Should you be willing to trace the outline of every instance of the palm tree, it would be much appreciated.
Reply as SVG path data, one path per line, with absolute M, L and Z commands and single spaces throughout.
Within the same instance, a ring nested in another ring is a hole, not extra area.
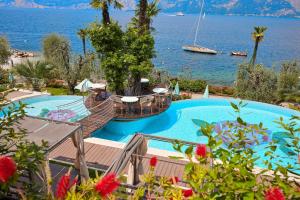
M 140 30 L 140 32 L 142 35 L 146 27 L 147 15 L 148 1 L 146 0 L 139 0 L 138 9 L 138 26 Z
M 147 1 L 143 0 L 141 0 L 137 6 L 136 15 L 132 20 L 132 25 L 140 30 L 140 34 L 143 34 L 145 30 L 146 31 L 153 30 L 153 29 L 151 26 L 152 22 L 152 18 L 156 16 L 159 13 L 160 9 L 158 8 L 159 0 L 155 0 L 149 3 Z
M 250 65 L 253 66 L 254 66 L 256 59 L 258 47 L 259 43 L 263 41 L 264 37 L 264 34 L 267 29 L 267 27 L 263 27 L 257 26 L 259 27 L 254 27 L 254 32 L 252 34 L 252 39 L 255 41 L 255 45 L 252 57 L 250 61 Z
M 45 80 L 47 80 L 51 78 L 52 71 L 54 68 L 53 66 L 43 61 L 32 62 L 29 60 L 28 60 L 24 63 L 22 63 L 15 66 L 16 71 L 18 74 L 26 79 L 28 83 L 30 83 L 35 91 L 40 91 L 42 83 Z
M 102 21 L 104 25 L 110 24 L 109 6 L 112 5 L 114 6 L 114 8 L 120 9 L 124 6 L 117 0 L 91 0 L 93 1 L 89 4 L 94 8 L 97 9 L 102 10 Z
M 147 18 L 146 16 L 146 29 L 149 30 L 151 29 L 151 27 L 153 20 L 152 18 L 156 16 L 157 16 L 160 11 L 159 7 L 158 9 L 159 0 L 155 0 L 150 3 L 149 3 L 146 14 Z
M 85 29 L 79 29 L 79 31 L 77 33 L 79 37 L 80 37 L 82 41 L 83 49 L 84 56 L 86 56 L 86 42 L 87 30 Z

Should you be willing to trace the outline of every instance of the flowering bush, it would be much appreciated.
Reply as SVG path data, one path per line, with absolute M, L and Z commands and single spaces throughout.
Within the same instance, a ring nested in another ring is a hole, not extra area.
M 26 130 L 20 128 L 16 129 L 16 125 L 18 122 L 18 120 L 22 119 L 25 115 L 24 108 L 26 107 L 22 103 L 17 107 L 14 105 L 8 108 L 3 109 L 0 105 L 0 109 L 4 115 L 3 117 L 0 117 L 0 199 L 8 196 L 10 191 L 10 186 L 15 185 L 21 175 L 22 176 L 25 172 L 33 173 L 36 172 L 44 160 L 44 151 L 47 144 L 45 143 L 41 146 L 37 146 L 37 145 L 26 140 Z M 34 182 L 21 182 L 21 185 L 24 190 L 25 197 L 28 193 L 32 198 L 41 198 L 41 193 L 36 192 L 36 186 Z

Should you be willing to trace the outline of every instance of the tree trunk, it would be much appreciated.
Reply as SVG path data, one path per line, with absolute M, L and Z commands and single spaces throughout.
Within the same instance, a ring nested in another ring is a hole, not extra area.
M 83 50 L 84 55 L 86 58 L 86 42 L 85 38 L 86 37 L 82 38 Z
M 255 45 L 252 57 L 250 63 L 251 66 L 253 67 L 255 65 L 257 53 L 258 47 L 259 42 L 258 39 L 256 39 L 255 44 Z
M 108 9 L 108 5 L 106 1 L 105 3 L 104 1 L 102 11 L 103 24 L 106 25 L 110 24 L 110 18 Z
M 134 96 L 141 96 L 142 93 L 141 88 L 141 76 L 140 75 L 133 77 L 132 95 Z
M 140 30 L 140 34 L 143 34 L 146 29 L 147 23 L 147 10 L 148 4 L 147 0 L 140 0 L 139 5 L 140 3 L 139 12 L 139 18 L 138 25 Z
M 75 85 L 70 83 L 68 83 L 69 90 L 73 96 L 75 93 Z

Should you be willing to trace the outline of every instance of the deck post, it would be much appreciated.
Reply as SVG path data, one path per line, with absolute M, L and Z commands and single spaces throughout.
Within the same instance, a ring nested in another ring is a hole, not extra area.
M 83 132 L 81 127 L 79 130 L 74 133 L 73 133 L 72 137 L 73 145 L 77 148 L 76 157 L 74 165 L 77 170 L 79 171 L 80 175 L 80 180 L 87 181 L 89 178 L 89 174 L 87 166 L 85 159 L 84 143 L 83 138 Z

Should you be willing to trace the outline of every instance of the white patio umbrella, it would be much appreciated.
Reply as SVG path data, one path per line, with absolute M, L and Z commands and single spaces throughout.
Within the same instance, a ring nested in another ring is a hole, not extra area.
M 208 86 L 207 84 L 205 91 L 203 95 L 203 98 L 209 98 L 209 91 Z
M 87 79 L 85 79 L 74 88 L 80 90 L 82 92 L 84 92 L 89 91 L 87 90 L 93 86 L 93 83 Z

